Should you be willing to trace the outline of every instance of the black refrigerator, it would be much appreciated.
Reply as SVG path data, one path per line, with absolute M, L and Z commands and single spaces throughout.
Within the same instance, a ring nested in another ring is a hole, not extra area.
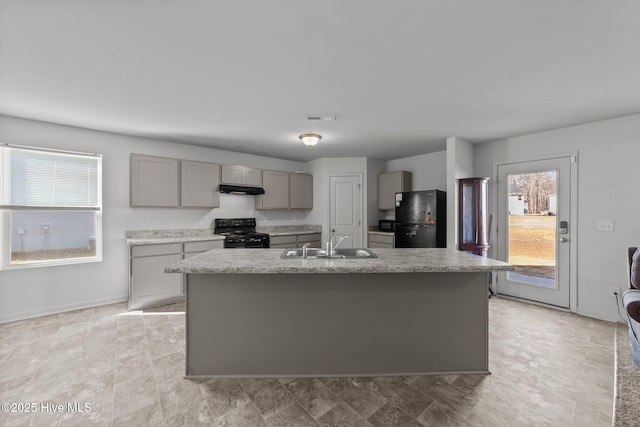
M 446 192 L 438 190 L 428 190 L 396 193 L 395 228 L 395 248 L 446 248 Z

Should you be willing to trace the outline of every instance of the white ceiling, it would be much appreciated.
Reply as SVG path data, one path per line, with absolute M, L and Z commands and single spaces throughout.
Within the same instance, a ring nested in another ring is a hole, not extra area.
M 0 114 L 294 160 L 355 156 L 391 159 L 443 150 L 446 137 L 457 136 L 477 143 L 640 112 L 640 1 L 636 0 L 234 0 L 38 0 L 0 1 Z M 319 132 L 324 138 L 316 147 L 304 147 L 296 137 L 305 132 Z M 337 115 L 335 122 L 306 122 L 304 116 L 311 114 Z

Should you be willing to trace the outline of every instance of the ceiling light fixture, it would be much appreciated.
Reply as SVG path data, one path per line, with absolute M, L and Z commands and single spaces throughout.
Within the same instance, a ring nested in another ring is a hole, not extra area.
M 312 146 L 318 143 L 318 142 L 321 138 L 321 136 L 317 134 L 303 134 L 299 136 L 299 138 L 305 145 Z

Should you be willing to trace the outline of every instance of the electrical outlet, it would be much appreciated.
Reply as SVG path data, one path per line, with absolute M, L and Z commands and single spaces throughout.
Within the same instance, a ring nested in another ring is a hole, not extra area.
M 614 230 L 614 221 L 610 220 L 598 220 L 597 223 L 597 231 L 606 232 L 613 232 Z
M 609 287 L 608 290 L 608 295 L 613 297 L 621 294 L 620 288 L 618 287 Z

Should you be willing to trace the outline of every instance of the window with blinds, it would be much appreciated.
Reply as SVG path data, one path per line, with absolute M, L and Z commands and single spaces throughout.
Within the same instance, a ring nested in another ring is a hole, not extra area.
M 2 218 L 2 267 L 7 268 L 95 261 L 101 260 L 101 155 L 77 153 L 5 145 L 0 147 L 0 206 Z

